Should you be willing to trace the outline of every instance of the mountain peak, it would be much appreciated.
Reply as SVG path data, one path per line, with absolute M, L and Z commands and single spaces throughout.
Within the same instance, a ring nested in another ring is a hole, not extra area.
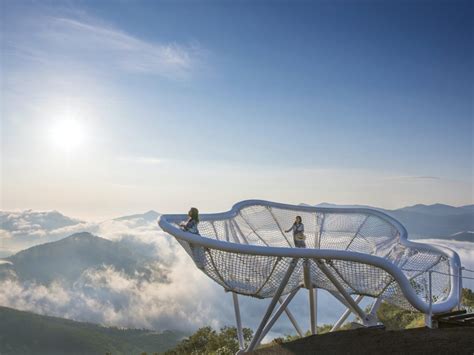
M 402 209 L 405 208 L 422 208 L 429 207 L 428 205 L 424 204 L 417 204 L 413 205 L 404 207 L 402 207 Z
M 87 232 L 77 232 L 79 233 L 75 233 L 63 239 L 64 240 L 77 240 L 92 239 L 96 238 L 100 239 L 104 239 Z
M 152 216 L 150 217 L 155 217 L 157 218 L 160 214 L 157 212 L 153 210 L 151 210 L 147 211 L 147 212 L 142 215 L 144 216 L 149 217 Z
M 44 284 L 49 284 L 55 280 L 72 283 L 80 277 L 85 269 L 98 268 L 108 265 L 129 275 L 133 275 L 138 271 L 145 275 L 148 271 L 141 265 L 147 262 L 149 258 L 132 250 L 121 243 L 99 237 L 87 232 L 81 232 L 57 241 L 38 245 L 22 251 L 5 259 L 10 262 L 20 280 L 32 280 Z M 5 267 L 12 268 L 7 265 L 1 265 Z

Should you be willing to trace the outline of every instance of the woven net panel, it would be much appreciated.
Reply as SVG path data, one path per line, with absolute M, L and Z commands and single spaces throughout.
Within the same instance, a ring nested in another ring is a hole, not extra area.
M 236 242 L 235 236 L 232 232 L 230 225 L 229 220 L 225 219 L 220 220 L 208 221 L 204 220 L 199 223 L 198 228 L 201 235 L 205 237 L 227 242 Z
M 323 218 L 320 241 L 320 249 L 328 249 L 345 250 L 353 243 L 362 224 L 367 217 L 363 214 L 326 213 L 325 212 Z M 364 245 L 366 250 L 370 249 L 368 245 Z
M 276 218 L 272 211 L 272 209 L 266 206 L 256 205 L 254 206 L 246 207 L 241 210 L 239 214 L 241 218 L 245 221 L 248 227 L 253 231 L 256 238 L 260 240 L 260 242 L 268 246 L 277 247 L 291 247 L 291 241 L 284 232 L 285 227 L 282 227 L 280 223 Z
M 227 242 L 264 246 L 281 247 L 295 247 L 292 232 L 284 232 L 291 228 L 296 216 L 301 216 L 305 228 L 306 244 L 308 248 L 347 250 L 376 255 L 389 253 L 390 247 L 394 245 L 397 241 L 398 232 L 394 226 L 379 217 L 360 213 L 327 213 L 292 210 L 259 205 L 244 207 L 235 217 L 230 219 L 212 220 L 202 220 L 198 226 L 201 236 Z
M 261 238 L 255 231 L 251 225 L 244 219 L 240 213 L 232 219 L 234 225 L 236 230 L 238 231 L 239 235 L 246 245 L 247 244 L 261 246 L 268 246 L 268 243 Z
M 260 298 L 264 298 L 273 296 L 290 266 L 292 259 L 288 258 L 249 255 L 226 252 L 208 248 L 205 252 L 206 260 L 203 271 L 215 281 L 221 285 L 226 289 L 242 294 Z M 284 294 L 288 293 L 300 286 L 302 281 L 301 277 L 302 261 L 299 260 L 284 290 Z
M 425 300 L 425 302 L 429 302 L 429 271 L 432 271 L 431 283 L 432 301 L 435 304 L 443 301 L 448 298 L 451 287 L 451 279 L 449 275 L 450 268 L 449 261 L 446 257 L 426 250 L 413 250 L 411 257 L 400 267 L 410 281 L 414 289 L 419 297 Z
M 277 265 L 271 275 L 265 283 L 264 287 L 259 291 L 258 297 L 271 297 L 275 294 L 290 266 L 292 259 L 290 258 L 282 258 Z M 299 259 L 295 268 L 291 276 L 289 281 L 284 290 L 283 295 L 290 292 L 301 285 L 303 282 L 303 260 Z
M 242 208 L 234 217 L 227 219 L 203 220 L 199 223 L 199 233 L 204 237 L 232 243 L 277 247 L 295 247 L 292 232 L 287 233 L 297 216 L 301 216 L 305 227 L 306 243 L 307 248 L 335 249 L 368 254 L 381 257 L 393 263 L 404 272 L 418 296 L 428 303 L 428 270 L 438 271 L 432 274 L 432 302 L 437 303 L 446 300 L 451 289 L 450 277 L 439 273 L 449 273 L 449 260 L 436 252 L 410 248 L 401 244 L 399 231 L 395 226 L 378 216 L 366 213 L 326 212 L 279 208 L 256 204 Z M 271 297 L 277 289 L 291 262 L 292 258 L 249 255 L 204 249 L 177 239 L 199 268 L 215 281 L 228 290 L 243 294 L 261 298 Z M 328 269 L 349 294 L 360 294 L 376 297 L 381 296 L 388 302 L 410 310 L 414 310 L 391 275 L 377 267 L 352 261 L 332 260 L 328 263 L 324 262 Z M 307 261 L 311 272 L 311 281 L 317 287 L 332 291 L 338 291 L 321 270 L 314 260 Z M 303 283 L 303 259 L 299 261 L 284 291 L 288 293 Z
M 368 253 L 368 249 L 364 249 L 366 245 L 370 250 L 370 254 L 383 257 L 389 249 L 399 242 L 400 235 L 398 230 L 391 224 L 377 216 L 371 215 L 366 215 L 366 217 L 359 227 L 357 235 L 351 246 L 346 249 L 349 250 Z
M 321 270 L 317 264 L 314 260 L 308 260 L 309 268 L 310 268 L 311 280 L 312 284 L 316 287 L 328 290 L 329 291 L 333 291 L 337 292 L 336 288 L 333 284 Z M 344 282 L 344 287 L 347 292 L 352 292 L 352 288 L 346 284 L 343 280 L 340 281 Z
M 421 249 L 415 249 L 399 245 L 391 252 L 390 257 L 393 262 L 399 266 L 409 280 L 413 290 L 424 302 L 429 303 L 429 270 L 433 271 L 432 276 L 432 304 L 439 303 L 447 299 L 451 290 L 451 279 L 449 275 L 450 266 L 447 258 L 435 252 Z M 383 295 L 384 299 L 393 304 L 409 310 L 415 310 L 405 298 L 398 284 L 393 281 L 387 288 Z
M 198 225 L 198 229 L 201 235 L 205 236 L 208 238 L 219 240 L 225 240 L 224 231 L 223 221 L 219 221 L 218 220 L 214 221 L 201 221 Z
M 271 207 L 270 210 L 283 231 L 287 230 L 291 228 L 297 216 L 300 216 L 304 225 L 304 233 L 306 237 L 306 246 L 309 248 L 318 248 L 319 246 L 320 226 L 322 214 L 314 212 L 300 211 Z M 286 238 L 290 243 L 292 247 L 295 247 L 293 238 L 293 234 L 291 231 L 285 234 Z
M 409 302 L 405 297 L 398 283 L 394 279 L 387 287 L 382 295 L 382 298 L 389 303 L 407 310 L 413 311 L 417 311 Z
M 382 269 L 374 266 L 352 261 L 336 260 L 332 260 L 329 264 L 330 268 L 329 268 L 332 273 L 338 275 L 339 279 L 342 279 L 350 288 L 346 289 L 347 293 L 366 295 L 376 297 L 383 293 L 385 287 L 394 279 L 389 273 Z

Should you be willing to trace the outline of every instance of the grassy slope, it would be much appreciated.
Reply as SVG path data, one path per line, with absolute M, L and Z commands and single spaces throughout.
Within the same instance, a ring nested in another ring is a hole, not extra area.
M 162 333 L 158 333 L 146 330 L 139 330 L 110 328 L 99 326 L 94 324 L 77 322 L 60 318 L 46 316 L 0 307 L 0 354 L 4 355 L 11 354 L 46 354 L 50 355 L 59 354 L 104 354 L 108 353 L 117 354 L 139 354 L 143 352 L 162 352 L 175 346 L 184 335 L 183 333 L 167 331 Z

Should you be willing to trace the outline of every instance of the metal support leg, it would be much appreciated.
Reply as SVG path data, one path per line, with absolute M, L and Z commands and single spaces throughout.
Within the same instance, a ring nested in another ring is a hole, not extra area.
M 369 315 L 374 319 L 378 319 L 377 316 L 377 312 L 383 300 L 381 296 L 379 296 L 372 305 L 370 310 Z
M 242 326 L 239 306 L 238 297 L 236 293 L 232 292 L 234 308 L 236 320 L 237 330 L 238 339 L 239 345 L 239 349 L 243 350 L 244 348 L 244 340 Z
M 253 351 L 258 344 L 259 344 L 261 335 L 263 330 L 269 319 L 274 309 L 277 302 L 284 290 L 297 264 L 298 259 L 294 258 L 291 262 L 289 267 L 283 279 L 270 303 L 264 316 L 252 340 L 247 349 L 248 352 Z
M 428 281 L 429 279 L 428 289 L 429 305 L 428 314 L 425 315 L 425 325 L 430 328 L 433 328 L 432 315 L 432 272 L 431 269 L 428 273 Z
M 310 322 L 311 334 L 317 334 L 317 290 L 315 290 L 311 279 L 311 275 L 310 262 L 306 258 L 303 264 L 304 276 L 304 285 L 309 291 L 310 316 Z
M 370 319 L 349 294 L 348 294 L 344 288 L 321 260 L 315 260 L 321 270 L 326 276 L 333 284 L 349 305 L 352 310 L 358 315 L 364 324 L 364 325 L 368 325 L 371 321 Z
M 288 305 L 299 290 L 299 288 L 297 288 L 289 294 L 281 304 L 280 306 L 272 317 L 268 322 L 262 332 L 260 336 L 259 342 L 262 342 L 261 341 L 270 330 L 281 315 L 282 314 L 284 310 L 286 310 Z
M 458 310 L 461 310 L 462 306 L 461 307 L 462 299 L 462 270 L 465 268 L 460 266 L 458 269 L 458 283 L 459 287 L 458 300 Z
M 351 307 L 350 306 L 346 301 L 342 295 L 341 295 L 336 291 L 329 291 L 333 296 L 347 308 L 348 308 L 352 311 Z
M 317 334 L 317 290 L 311 287 L 309 290 L 309 294 L 310 312 L 311 332 L 312 335 Z
M 288 306 L 284 310 L 290 321 L 301 338 L 302 337 L 304 336 L 304 334 L 301 328 L 297 322 L 295 318 L 291 312 Z M 284 302 L 282 298 L 279 299 L 280 304 L 282 304 Z
M 345 311 L 337 321 L 334 325 L 330 331 L 331 332 L 338 330 L 344 323 L 352 312 L 353 311 L 349 308 L 348 307 Z M 358 295 L 355 300 L 355 301 L 358 305 L 360 302 L 364 297 L 363 295 Z

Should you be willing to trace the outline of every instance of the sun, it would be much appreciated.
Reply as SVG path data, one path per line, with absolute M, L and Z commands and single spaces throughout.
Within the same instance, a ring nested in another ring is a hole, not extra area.
M 64 119 L 57 122 L 52 126 L 51 131 L 51 141 L 54 146 L 58 149 L 68 153 L 73 151 L 79 148 L 83 144 L 84 140 L 84 130 L 83 126 L 79 121 L 72 119 Z

